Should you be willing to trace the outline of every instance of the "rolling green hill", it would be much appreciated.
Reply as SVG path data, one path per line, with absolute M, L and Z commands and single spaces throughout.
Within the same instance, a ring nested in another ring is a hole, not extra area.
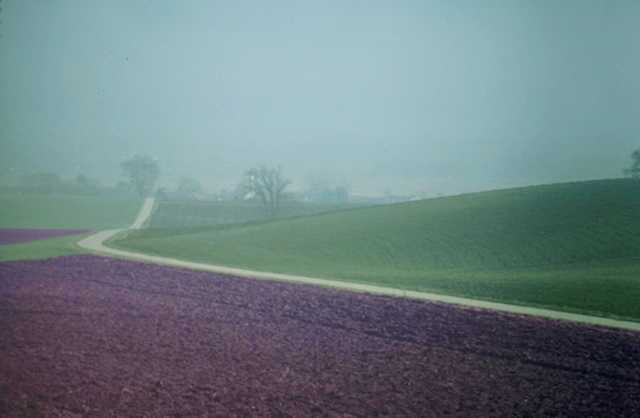
M 551 185 L 496 191 L 393 205 L 379 206 L 283 220 L 203 228 L 155 228 L 133 233 L 115 244 L 121 248 L 195 261 L 260 270 L 370 283 L 407 289 L 435 292 L 595 314 L 640 319 L 640 222 L 640 182 L 621 179 Z

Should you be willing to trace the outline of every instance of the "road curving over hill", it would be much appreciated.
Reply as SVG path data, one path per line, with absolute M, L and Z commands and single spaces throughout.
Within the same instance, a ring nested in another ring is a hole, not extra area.
M 155 198 L 147 198 L 143 204 L 133 224 L 128 228 L 101 231 L 81 240 L 77 243 L 80 247 L 100 254 L 162 264 L 239 276 L 263 279 L 293 282 L 336 288 L 346 290 L 411 298 L 461 305 L 550 318 L 567 321 L 636 330 L 640 330 L 640 323 L 612 319 L 537 308 L 471 299 L 423 292 L 409 291 L 393 288 L 302 276 L 266 272 L 201 263 L 120 250 L 105 246 L 104 242 L 120 233 L 130 230 L 141 229 L 152 213 L 155 203 Z

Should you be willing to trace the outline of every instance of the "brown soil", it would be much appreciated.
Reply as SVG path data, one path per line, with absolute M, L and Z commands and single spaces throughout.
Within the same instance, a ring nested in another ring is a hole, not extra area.
M 640 416 L 640 332 L 577 324 L 501 312 L 279 282 L 264 281 L 90 255 L 74 255 L 42 260 L 0 262 L 0 415 L 5 416 L 481 416 Z

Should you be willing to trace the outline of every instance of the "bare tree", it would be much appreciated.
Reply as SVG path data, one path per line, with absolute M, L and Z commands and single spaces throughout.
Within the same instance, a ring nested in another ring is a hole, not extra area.
M 121 167 L 123 170 L 123 175 L 129 177 L 131 183 L 137 190 L 140 196 L 146 196 L 150 195 L 157 180 L 159 175 L 159 169 L 158 162 L 154 159 L 148 156 L 135 155 L 135 156 L 128 160 L 121 163 Z
M 632 164 L 629 168 L 625 168 L 623 172 L 625 176 L 630 177 L 636 179 L 640 179 L 640 147 L 631 153 Z
M 245 173 L 244 189 L 248 192 L 245 196 L 245 199 L 255 198 L 259 198 L 265 209 L 268 218 L 273 218 L 288 195 L 283 191 L 291 182 L 283 178 L 281 167 L 275 168 L 268 168 L 262 166 L 259 168 L 253 168 Z

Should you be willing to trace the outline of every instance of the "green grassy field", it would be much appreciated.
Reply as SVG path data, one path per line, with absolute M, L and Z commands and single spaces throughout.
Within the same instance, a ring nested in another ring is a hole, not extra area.
M 126 227 L 133 222 L 142 202 L 140 198 L 101 197 L 51 195 L 0 195 L 0 226 L 5 227 L 100 230 Z M 88 252 L 75 245 L 76 242 L 89 234 L 80 234 L 0 246 L 0 260 L 5 261 L 44 258 L 62 255 L 75 254 Z
M 640 225 L 640 182 L 620 179 L 522 188 L 351 210 L 291 219 L 202 228 L 153 228 L 133 233 L 114 245 L 121 248 L 189 260 L 268 271 L 384 285 L 410 290 L 417 290 L 635 320 L 640 319 Z
M 88 251 L 81 248 L 76 245 L 78 241 L 92 234 L 90 233 L 79 234 L 39 240 L 0 246 L 0 260 L 5 261 L 39 259 L 52 257 L 56 256 L 87 253 Z
M 25 195 L 7 194 L 0 196 L 0 226 L 6 227 L 67 229 L 87 229 L 96 230 L 116 228 L 121 228 L 129 225 L 133 221 L 143 199 L 132 197 L 107 197 L 85 196 L 49 195 Z

